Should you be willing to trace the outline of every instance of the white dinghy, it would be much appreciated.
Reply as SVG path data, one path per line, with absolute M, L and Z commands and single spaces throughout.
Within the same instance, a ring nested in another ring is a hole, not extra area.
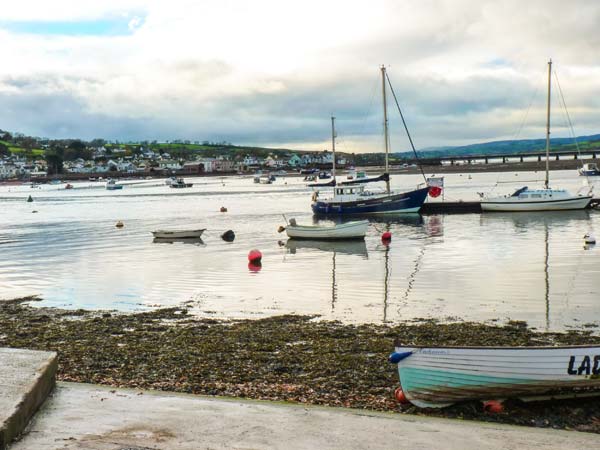
M 291 218 L 289 224 L 284 228 L 289 238 L 300 239 L 331 240 L 356 239 L 364 239 L 368 228 L 369 222 L 368 220 L 355 221 L 327 226 L 312 225 L 298 225 L 295 219 Z

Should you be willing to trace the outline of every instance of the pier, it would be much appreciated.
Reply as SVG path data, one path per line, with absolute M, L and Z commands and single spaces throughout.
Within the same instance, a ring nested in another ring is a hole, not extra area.
M 425 215 L 440 214 L 464 214 L 481 213 L 482 211 L 480 201 L 442 201 L 440 202 L 428 202 L 424 203 L 420 210 L 420 213 Z M 598 208 L 600 204 L 600 197 L 591 200 L 590 204 L 589 204 L 587 209 Z

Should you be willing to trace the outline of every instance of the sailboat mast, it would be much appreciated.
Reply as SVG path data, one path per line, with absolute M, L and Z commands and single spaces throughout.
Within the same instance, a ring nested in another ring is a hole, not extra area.
M 545 184 L 545 188 L 548 189 L 549 187 L 549 161 L 550 139 L 550 121 L 551 99 L 551 72 L 552 60 L 550 59 L 548 63 L 548 84 L 547 107 L 547 113 L 546 136 L 546 163 Z
M 332 175 L 334 182 L 336 178 L 336 166 L 335 145 L 335 139 L 336 135 L 335 130 L 335 117 L 331 116 L 332 137 L 332 152 L 333 158 Z
M 385 155 L 385 173 L 389 175 L 388 146 L 389 148 L 388 125 L 387 109 L 386 88 L 386 70 L 384 65 L 381 66 L 382 80 L 382 88 L 383 106 L 384 128 Z M 389 195 L 390 192 L 390 184 L 389 177 L 386 181 L 386 190 Z

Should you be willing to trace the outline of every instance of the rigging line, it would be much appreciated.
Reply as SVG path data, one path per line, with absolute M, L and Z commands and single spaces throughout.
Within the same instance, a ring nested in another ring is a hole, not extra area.
M 569 113 L 566 104 L 561 86 L 557 75 L 556 71 L 554 71 L 554 75 L 555 77 L 562 102 L 562 105 L 566 114 L 567 119 L 569 127 L 577 149 L 579 158 L 581 156 L 580 151 L 580 150 Z
M 385 75 L 392 94 L 400 115 L 406 132 L 418 165 L 421 173 L 426 183 L 427 183 L 427 179 L 419 160 L 414 144 L 406 123 L 398 101 L 394 90 L 388 75 L 386 71 Z
M 529 114 L 530 110 L 539 90 L 540 85 L 537 85 L 528 107 L 522 121 L 520 126 L 517 131 L 513 137 L 513 140 L 516 140 L 521 133 L 526 122 Z
M 377 89 L 379 85 L 379 78 L 378 76 L 373 85 L 371 92 L 369 106 L 366 111 L 362 118 L 358 136 L 363 136 L 367 126 L 367 119 L 371 114 L 374 108 L 374 105 L 376 94 Z M 352 150 L 356 150 L 355 148 L 351 148 L 355 145 L 351 143 L 345 147 L 347 153 L 358 153 L 355 151 L 353 152 Z M 343 123 L 340 129 L 339 124 L 338 125 L 338 131 L 341 131 L 343 135 L 344 133 Z M 344 146 L 344 143 L 341 144 Z

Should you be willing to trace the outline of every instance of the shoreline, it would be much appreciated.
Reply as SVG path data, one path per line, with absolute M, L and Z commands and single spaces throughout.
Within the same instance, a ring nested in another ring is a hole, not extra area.
M 392 325 L 345 325 L 339 322 L 314 321 L 314 317 L 289 315 L 255 320 L 222 321 L 189 317 L 185 308 L 167 308 L 149 312 L 127 314 L 33 307 L 23 303 L 39 300 L 31 298 L 0 301 L 0 346 L 58 351 L 59 357 L 58 380 L 99 384 L 110 386 L 343 407 L 485 421 L 512 424 L 579 430 L 600 433 L 600 403 L 594 398 L 522 404 L 519 400 L 507 400 L 503 413 L 491 415 L 484 412 L 480 402 L 468 402 L 440 410 L 425 410 L 410 406 L 400 406 L 392 396 L 399 383 L 396 367 L 386 361 L 397 337 L 401 337 L 406 344 L 423 345 L 543 345 L 600 343 L 600 337 L 592 335 L 593 329 L 560 333 L 535 331 L 522 322 L 510 322 L 503 326 L 464 322 L 441 324 L 432 320 Z

